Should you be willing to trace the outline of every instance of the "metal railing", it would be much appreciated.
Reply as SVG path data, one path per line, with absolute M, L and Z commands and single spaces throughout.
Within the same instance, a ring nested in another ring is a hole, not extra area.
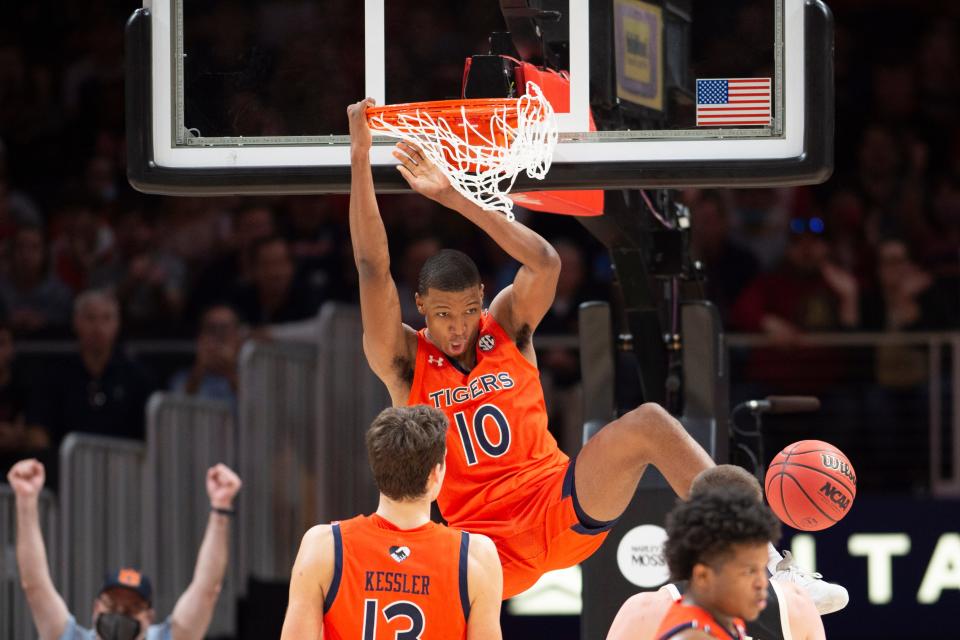
M 192 580 L 198 552 L 209 519 L 210 505 L 206 490 L 206 471 L 218 462 L 236 468 L 236 435 L 233 406 L 227 402 L 195 398 L 177 394 L 155 393 L 150 398 L 147 409 L 147 456 L 144 480 L 143 539 L 144 572 L 153 579 L 155 610 L 166 616 Z M 208 634 L 213 636 L 233 635 L 236 625 L 236 601 L 241 582 L 237 566 L 239 533 L 235 530 L 231 532 L 230 561 Z
M 784 350 L 784 357 L 788 359 L 790 351 L 817 348 L 851 349 L 864 348 L 876 350 L 895 348 L 915 348 L 924 350 L 926 363 L 927 407 L 928 413 L 926 429 L 928 433 L 930 490 L 934 495 L 949 496 L 960 496 L 960 332 L 876 332 L 804 333 L 786 348 L 765 334 L 728 334 L 726 338 L 729 349 L 736 350 L 779 347 Z
M 326 304 L 317 320 L 316 333 L 308 332 L 311 342 L 247 342 L 240 355 L 240 468 L 247 488 L 243 495 L 243 573 L 261 580 L 286 581 L 303 533 L 312 525 L 375 510 L 377 491 L 369 472 L 364 441 L 365 429 L 379 411 L 391 403 L 386 390 L 367 365 L 362 350 L 362 327 L 357 307 Z
M 85 627 L 89 624 L 88 616 L 106 571 L 124 566 L 142 567 L 144 558 L 141 546 L 142 537 L 144 443 L 129 440 L 73 433 L 65 438 L 60 450 L 60 505 L 61 593 L 69 609 Z
M 363 332 L 359 308 L 351 306 L 328 305 L 323 308 L 320 318 L 320 332 L 318 374 L 316 385 L 319 424 L 326 454 L 324 478 L 328 489 L 323 515 L 326 520 L 350 517 L 359 513 L 369 513 L 376 509 L 378 493 L 370 471 L 365 442 L 366 429 L 379 412 L 392 404 L 386 388 L 368 366 L 362 347 Z
M 376 493 L 368 468 L 362 434 L 375 415 L 390 403 L 386 390 L 369 369 L 362 351 L 362 330 L 357 307 L 325 306 L 308 343 L 248 342 L 241 353 L 239 403 L 235 420 L 228 405 L 160 394 L 150 404 L 147 448 L 136 442 L 71 434 L 61 450 L 60 535 L 51 547 L 51 567 L 60 575 L 63 594 L 73 612 L 88 612 L 103 570 L 122 564 L 140 565 L 155 578 L 158 611 L 168 612 L 191 576 L 208 508 L 202 482 L 205 468 L 220 460 L 236 468 L 245 482 L 240 496 L 237 550 L 211 633 L 230 633 L 235 603 L 229 588 L 242 592 L 247 576 L 269 581 L 286 581 L 302 535 L 312 525 L 374 509 Z M 889 348 L 906 348 L 925 353 L 925 415 L 913 427 L 929 435 L 929 485 L 935 494 L 960 496 L 960 332 L 936 333 L 805 333 L 790 349 L 836 349 L 838 358 Z M 23 597 L 16 582 L 10 582 L 12 554 L 8 536 L 5 541 L 0 588 L 0 632 L 9 624 L 24 624 L 25 603 L 14 606 L 16 621 L 2 613 L 11 597 Z M 734 356 L 777 345 L 766 335 L 726 334 L 727 347 Z M 537 349 L 580 347 L 575 336 L 537 336 Z M 11 510 L 0 510 L 0 535 L 9 535 Z M 56 529 L 57 511 L 53 505 L 44 526 L 48 536 Z M 137 350 L 144 355 L 164 349 L 160 342 Z
M 241 350 L 239 402 L 239 473 L 246 486 L 240 495 L 241 555 L 241 574 L 266 581 L 280 581 L 288 579 L 300 540 L 306 529 L 319 521 L 322 493 L 318 482 L 327 452 L 319 446 L 316 427 L 317 349 L 313 344 L 247 342 Z
M 19 581 L 19 574 L 15 553 L 16 529 L 16 516 L 15 497 L 10 485 L 0 484 L 0 638 L 23 640 L 36 638 L 37 634 L 30 610 Z M 44 490 L 39 497 L 39 520 L 45 543 L 50 571 L 55 585 L 59 572 L 59 543 L 57 539 L 58 523 L 56 499 L 48 490 Z

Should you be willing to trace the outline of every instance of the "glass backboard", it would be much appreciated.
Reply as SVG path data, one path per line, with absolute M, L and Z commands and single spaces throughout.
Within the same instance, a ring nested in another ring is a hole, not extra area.
M 345 111 L 348 104 L 370 95 L 380 104 L 455 98 L 463 96 L 465 59 L 495 51 L 564 73 L 569 80 L 558 103 L 560 137 L 551 171 L 544 181 L 519 180 L 514 190 L 683 186 L 747 186 L 819 182 L 829 175 L 832 162 L 832 30 L 829 9 L 816 0 L 474 0 L 465 3 L 446 0 L 247 0 L 151 0 L 128 22 L 127 116 L 131 182 L 142 191 L 165 193 L 330 193 L 349 189 L 349 143 Z M 406 190 L 390 153 L 393 141 L 382 137 L 371 154 L 378 191 Z M 474 59 L 467 89 L 500 90 L 476 80 L 491 58 Z

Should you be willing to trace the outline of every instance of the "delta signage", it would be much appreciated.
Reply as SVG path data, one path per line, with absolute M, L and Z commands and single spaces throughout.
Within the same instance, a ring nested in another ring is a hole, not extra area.
M 849 513 L 841 522 L 827 530 L 811 533 L 796 532 L 786 527 L 781 547 L 793 550 L 800 566 L 816 568 L 828 580 L 842 583 L 849 591 L 850 603 L 844 611 L 826 616 L 824 622 L 828 637 L 872 639 L 934 637 L 945 630 L 954 628 L 957 612 L 960 608 L 960 500 L 875 497 L 859 494 Z

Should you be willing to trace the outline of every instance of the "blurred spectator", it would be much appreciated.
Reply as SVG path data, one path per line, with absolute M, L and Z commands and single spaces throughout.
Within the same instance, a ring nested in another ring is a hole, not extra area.
M 112 294 L 101 290 L 90 290 L 80 294 L 75 301 L 73 321 L 80 353 L 69 356 L 36 384 L 37 392 L 31 403 L 28 420 L 47 427 L 57 447 L 66 434 L 73 431 L 139 439 L 144 437 L 144 408 L 152 387 L 149 377 L 144 370 L 117 347 L 120 319 L 117 301 Z
M 859 321 L 859 288 L 855 277 L 832 262 L 827 241 L 820 233 L 810 232 L 808 225 L 803 232 L 791 234 L 783 263 L 773 272 L 761 274 L 746 287 L 734 305 L 731 316 L 734 329 L 755 332 L 761 331 L 773 338 L 778 347 L 774 349 L 756 349 L 751 354 L 747 372 L 749 378 L 771 386 L 773 391 L 784 393 L 815 393 L 827 390 L 843 376 L 846 367 L 833 351 L 814 348 L 789 349 L 800 341 L 804 332 L 854 329 Z
M 26 145 L 40 137 L 58 131 L 63 124 L 54 83 L 54 70 L 42 62 L 34 59 L 14 38 L 4 37 L 0 45 L 0 132 L 13 146 Z M 4 20 L 4 26 L 10 24 L 9 20 Z
M 920 489 L 928 479 L 929 458 L 928 429 L 921 426 L 929 409 L 928 382 L 930 353 L 925 345 L 879 344 L 873 350 L 873 384 L 866 387 L 864 401 L 865 419 L 861 422 L 859 438 L 863 455 L 862 464 L 858 461 L 858 473 L 870 477 L 874 488 L 894 489 L 905 486 Z M 862 296 L 862 328 L 874 331 L 934 330 L 948 326 L 950 317 L 945 312 L 950 297 L 936 286 L 933 278 L 912 261 L 906 243 L 898 239 L 886 239 L 879 244 L 877 252 L 877 289 Z
M 859 321 L 858 298 L 859 289 L 855 278 L 832 262 L 826 238 L 819 233 L 804 229 L 800 232 L 791 234 L 783 263 L 773 272 L 762 274 L 747 286 L 735 304 L 732 315 L 734 326 L 744 331 L 764 331 L 782 342 L 789 343 L 803 331 L 822 331 L 856 327 Z
M 309 318 L 316 315 L 323 299 L 320 292 L 308 283 L 296 278 L 295 269 L 287 242 L 282 237 L 274 236 L 257 241 L 250 250 L 252 263 L 251 282 L 240 287 L 234 298 L 235 306 L 243 320 L 253 326 L 292 322 Z
M 121 191 L 119 183 L 123 173 L 118 172 L 113 160 L 109 157 L 101 155 L 96 155 L 87 162 L 85 173 L 85 181 L 84 185 L 85 191 L 101 205 L 108 205 L 116 201 Z
M 25 413 L 29 390 L 28 378 L 16 361 L 13 334 L 8 326 L 0 324 L 0 468 L 9 468 L 18 460 L 31 456 L 36 456 L 48 449 L 50 444 L 49 435 L 43 427 L 26 423 Z
M 183 303 L 186 271 L 183 261 L 171 252 L 164 250 L 156 231 L 156 221 L 141 207 L 125 210 L 115 224 L 116 249 L 108 262 L 94 269 L 90 278 L 92 287 L 99 288 L 114 286 L 119 301 L 126 335 L 138 337 L 170 336 L 177 328 Z
M 931 216 L 932 220 L 916 243 L 918 256 L 935 277 L 952 280 L 956 287 L 960 287 L 960 173 L 940 174 L 934 181 L 932 189 Z M 960 321 L 955 321 L 953 327 L 960 325 Z
M 203 313 L 196 342 L 196 360 L 191 368 L 182 370 L 175 374 L 170 383 L 170 389 L 175 392 L 211 399 L 225 400 L 235 404 L 238 385 L 238 354 L 242 341 L 242 335 L 240 322 L 235 310 L 226 304 L 213 305 Z
M 0 239 L 9 237 L 13 227 L 20 225 L 27 225 L 42 226 L 43 218 L 37 206 L 29 196 L 23 192 L 13 189 L 0 170 Z M 0 154 L 4 153 L 0 148 Z
M 336 219 L 346 220 L 346 201 L 336 196 L 301 196 L 288 198 L 286 237 L 299 274 L 313 287 L 323 290 L 335 289 L 338 284 L 335 280 L 339 265 L 339 244 L 349 244 L 347 231 Z
M 202 310 L 214 302 L 222 299 L 224 292 L 235 289 L 251 282 L 253 268 L 252 249 L 259 240 L 274 236 L 276 229 L 273 210 L 268 206 L 256 200 L 248 201 L 234 215 L 231 246 L 227 253 L 215 259 L 200 271 L 193 284 L 192 291 L 188 302 L 185 319 L 189 325 L 197 321 Z
M 71 194 L 55 214 L 51 229 L 59 229 L 59 235 L 54 234 L 52 253 L 53 267 L 57 276 L 75 292 L 82 291 L 90 286 L 91 272 L 110 260 L 114 249 L 114 233 L 101 217 L 97 203 L 86 195 Z
M 781 260 L 786 247 L 790 214 L 790 197 L 793 192 L 788 189 L 735 189 L 730 192 L 730 222 L 732 239 L 740 246 L 751 252 L 765 269 L 774 268 Z
M 933 330 L 950 328 L 950 293 L 937 287 L 932 276 L 913 261 L 906 243 L 901 239 L 889 238 L 882 241 L 877 248 L 877 288 L 866 293 L 861 300 L 861 328 L 874 331 Z
M 580 363 L 577 349 L 554 347 L 543 350 L 540 359 L 544 390 L 547 400 L 550 427 L 564 451 L 572 456 L 577 452 L 581 443 L 582 413 L 582 397 L 580 385 Z M 552 305 L 537 328 L 538 335 L 576 335 L 578 329 L 579 305 L 589 299 L 588 275 L 583 249 L 570 240 L 562 238 L 552 242 L 560 257 L 562 267 L 558 278 L 556 294 Z
M 231 224 L 232 210 L 239 198 L 179 197 L 175 198 L 158 198 L 159 209 L 157 220 L 159 239 L 167 249 L 185 261 L 193 278 L 208 265 L 213 257 L 232 249 Z
M 583 250 L 579 245 L 566 238 L 559 238 L 552 243 L 559 255 L 562 267 L 558 278 L 556 294 L 552 305 L 537 328 L 538 334 L 562 334 L 577 333 L 579 304 L 589 299 L 588 273 Z
M 94 632 L 79 625 L 52 581 L 39 517 L 38 502 L 46 480 L 45 468 L 38 460 L 26 459 L 11 467 L 7 477 L 16 497 L 16 556 L 20 582 L 40 638 L 44 639 L 77 640 L 108 639 L 151 640 L 193 638 L 203 638 L 212 619 L 229 560 L 230 524 L 235 497 L 242 485 L 240 478 L 224 464 L 218 464 L 207 471 L 206 488 L 211 510 L 190 584 L 177 601 L 169 617 L 155 625 L 156 613 L 153 608 L 151 581 L 134 568 L 124 567 L 106 573 L 106 578 L 92 607 Z
M 397 275 L 397 287 L 401 309 L 401 318 L 404 323 L 417 330 L 425 327 L 424 318 L 417 308 L 415 297 L 418 287 L 419 274 L 426 260 L 441 250 L 442 246 L 437 238 L 429 236 L 412 242 L 404 247 L 401 258 L 395 268 Z
M 740 293 L 758 272 L 759 264 L 753 254 L 738 246 L 731 239 L 729 213 L 722 194 L 713 190 L 705 190 L 691 205 L 691 256 L 703 263 L 706 280 L 706 297 L 718 307 L 724 323 L 728 324 L 731 307 Z
M 865 206 L 860 196 L 853 188 L 837 188 L 827 197 L 825 214 L 822 220 L 825 228 L 829 226 L 830 251 L 837 264 L 855 275 L 859 282 L 870 282 L 874 268 L 874 248 L 864 232 Z M 809 225 L 809 220 L 799 220 L 798 224 Z
M 9 275 L 0 278 L 0 300 L 8 315 L 11 328 L 19 337 L 34 337 L 53 334 L 66 329 L 71 311 L 72 291 L 50 271 L 44 235 L 41 228 L 32 226 L 21 226 L 14 234 Z
M 919 109 L 928 125 L 940 131 L 949 131 L 955 127 L 955 116 L 960 93 L 955 83 L 943 82 L 943 78 L 955 78 L 960 70 L 960 46 L 957 20 L 934 20 L 921 40 L 917 54 L 917 80 L 921 97 Z
M 894 234 L 901 235 L 913 228 L 922 217 L 925 193 L 924 176 L 928 162 L 928 149 L 926 143 L 915 135 L 880 124 L 872 124 L 864 130 L 857 152 L 857 166 L 854 188 L 863 204 L 862 233 L 870 246 L 875 246 L 882 237 Z

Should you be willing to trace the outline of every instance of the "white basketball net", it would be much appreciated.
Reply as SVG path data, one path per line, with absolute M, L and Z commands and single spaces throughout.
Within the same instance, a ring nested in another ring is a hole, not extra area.
M 525 169 L 527 177 L 542 180 L 550 168 L 558 135 L 557 125 L 553 110 L 536 84 L 527 81 L 525 94 L 516 100 L 516 104 L 497 107 L 489 120 L 489 127 L 478 127 L 468 121 L 465 108 L 461 106 L 461 117 L 451 124 L 442 115 L 437 117 L 424 110 L 398 114 L 396 123 L 386 121 L 379 113 L 370 118 L 370 127 L 385 134 L 417 145 L 444 174 L 459 193 L 485 210 L 503 212 L 509 220 L 513 221 L 512 201 L 508 196 L 518 174 Z M 516 125 L 511 122 L 514 108 L 516 112 Z

